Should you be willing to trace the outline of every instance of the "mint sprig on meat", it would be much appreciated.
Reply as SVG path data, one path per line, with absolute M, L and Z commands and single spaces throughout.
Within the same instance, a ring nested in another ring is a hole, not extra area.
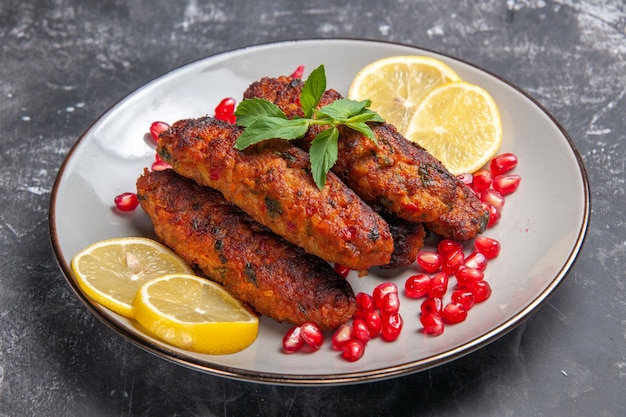
M 338 126 L 343 125 L 361 133 L 376 143 L 376 137 L 366 122 L 385 122 L 378 114 L 368 108 L 371 104 L 371 100 L 356 101 L 348 99 L 339 99 L 317 110 L 318 103 L 326 89 L 326 78 L 324 66 L 320 65 L 309 75 L 302 88 L 300 100 L 304 117 L 288 118 L 280 108 L 267 100 L 256 98 L 243 100 L 236 108 L 237 124 L 245 128 L 235 143 L 235 148 L 241 150 L 261 141 L 278 138 L 288 140 L 302 138 L 313 124 L 330 126 L 315 136 L 309 151 L 313 180 L 320 190 L 324 187 L 327 174 L 337 160 L 339 132 Z

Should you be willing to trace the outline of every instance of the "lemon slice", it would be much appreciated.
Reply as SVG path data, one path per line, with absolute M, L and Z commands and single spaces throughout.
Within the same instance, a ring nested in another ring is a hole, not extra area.
M 196 352 L 211 354 L 228 354 L 242 350 L 254 342 L 258 333 L 258 318 L 254 315 L 239 301 L 230 295 L 221 285 L 196 276 L 184 274 L 172 274 L 151 281 L 143 285 L 138 292 L 133 305 L 137 321 L 149 331 L 161 339 L 175 346 Z
M 132 303 L 140 286 L 149 280 L 171 273 L 193 273 L 181 258 L 168 248 L 151 239 L 140 237 L 129 238 L 118 238 L 100 241 L 89 246 L 74 256 L 71 265 L 75 277 L 80 287 L 86 294 L 97 302 L 117 313 L 128 318 L 134 318 Z
M 478 170 L 496 154 L 502 142 L 502 125 L 499 111 L 495 102 L 488 92 L 476 85 L 464 82 L 447 83 L 431 90 L 423 99 L 410 122 L 406 135 L 408 139 L 419 144 L 435 157 L 441 161 L 452 174 L 472 173 Z
M 455 81 L 460 81 L 459 76 L 445 63 L 435 58 L 424 56 L 394 56 L 375 61 L 361 69 L 354 78 L 348 92 L 348 98 L 359 101 L 369 99 L 373 102 L 369 109 L 375 111 L 389 123 L 395 125 L 399 132 L 404 134 L 415 111 L 420 102 L 423 95 L 436 86 Z

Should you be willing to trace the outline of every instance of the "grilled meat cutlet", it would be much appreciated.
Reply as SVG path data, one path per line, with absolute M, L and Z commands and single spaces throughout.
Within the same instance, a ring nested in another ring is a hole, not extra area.
M 313 321 L 326 330 L 334 329 L 351 318 L 356 308 L 354 293 L 348 282 L 336 273 L 329 264 L 282 239 L 225 199 L 219 192 L 182 177 L 171 170 L 152 172 L 145 171 L 137 181 L 137 190 L 141 205 L 152 221 L 158 238 L 182 257 L 191 265 L 198 267 L 207 277 L 222 284 L 229 293 L 252 306 L 258 313 L 268 316 L 280 322 L 284 321 L 296 324 Z
M 345 183 L 378 212 L 389 213 L 409 221 L 426 223 L 428 228 L 443 237 L 465 240 L 474 237 L 486 229 L 486 213 L 473 193 L 435 158 L 423 148 L 403 137 L 392 125 L 385 123 L 370 123 L 378 142 L 378 146 L 360 133 L 345 127 L 340 127 L 340 138 L 338 146 L 338 161 L 332 169 Z M 244 94 L 244 98 L 261 98 L 272 102 L 282 109 L 288 117 L 303 116 L 299 99 L 303 84 L 300 80 L 282 76 L 277 78 L 266 77 L 250 85 Z M 326 127 L 313 126 L 302 140 L 296 142 L 306 151 L 316 134 Z M 342 97 L 337 91 L 330 89 L 325 92 L 320 102 L 320 107 Z
M 329 262 L 336 262 L 355 270 L 364 270 L 374 266 L 388 264 L 394 249 L 388 223 L 331 172 L 327 177 L 326 184 L 321 191 L 312 180 L 308 153 L 284 140 L 269 140 L 253 145 L 241 152 L 233 147 L 242 130 L 240 127 L 207 117 L 178 121 L 159 136 L 157 151 L 163 160 L 171 164 L 176 172 L 201 184 L 219 190 L 224 197 L 280 236 Z

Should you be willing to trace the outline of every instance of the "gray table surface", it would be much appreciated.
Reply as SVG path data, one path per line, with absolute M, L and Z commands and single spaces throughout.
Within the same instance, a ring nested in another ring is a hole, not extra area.
M 0 5 L 0 416 L 105 416 L 408 415 L 435 416 L 623 416 L 626 411 L 626 236 L 624 220 L 626 49 L 626 7 L 623 0 L 509 0 L 343 1 L 311 0 L 307 2 L 256 0 L 216 1 L 83 1 L 3 0 Z M 519 328 L 473 354 L 427 371 L 390 380 L 351 386 L 329 387 L 281 387 L 228 380 L 187 369 L 144 352 L 94 318 L 72 292 L 55 261 L 48 237 L 48 207 L 55 176 L 70 147 L 98 116 L 136 88 L 178 66 L 223 51 L 272 41 L 307 38 L 359 38 L 389 41 L 425 47 L 470 61 L 518 85 L 545 106 L 569 133 L 584 161 L 590 178 L 593 206 L 590 231 L 576 264 L 549 302 Z

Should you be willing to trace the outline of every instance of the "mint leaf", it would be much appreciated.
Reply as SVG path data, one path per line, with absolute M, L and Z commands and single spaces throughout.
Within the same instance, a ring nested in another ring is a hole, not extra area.
M 309 122 L 305 119 L 285 119 L 278 117 L 267 117 L 263 118 L 258 118 L 248 126 L 246 128 L 237 139 L 234 147 L 239 150 L 243 150 L 249 146 L 262 141 L 275 138 L 290 140 L 302 137 L 307 131 L 309 127 Z
M 285 119 L 287 118 L 284 112 L 277 106 L 273 103 L 263 99 L 255 98 L 250 99 L 246 99 L 239 103 L 235 112 L 237 119 L 237 124 L 246 127 L 255 122 L 256 120 L 268 117 L 275 117 Z
M 322 107 L 317 113 L 325 115 L 334 119 L 339 119 L 344 120 L 356 115 L 363 111 L 368 106 L 372 103 L 368 100 L 358 101 L 342 98 Z
M 303 85 L 301 92 L 300 100 L 305 119 L 311 117 L 326 89 L 326 78 L 324 65 L 321 65 L 313 70 Z
M 373 132 L 369 126 L 364 122 L 357 122 L 353 123 L 346 123 L 345 126 L 350 128 L 359 132 L 370 139 L 371 140 L 376 144 L 377 144 L 377 140 L 374 133 Z
M 335 126 L 319 133 L 312 142 L 309 152 L 313 179 L 319 189 L 323 188 L 325 184 L 327 174 L 330 170 L 337 160 L 339 131 Z

